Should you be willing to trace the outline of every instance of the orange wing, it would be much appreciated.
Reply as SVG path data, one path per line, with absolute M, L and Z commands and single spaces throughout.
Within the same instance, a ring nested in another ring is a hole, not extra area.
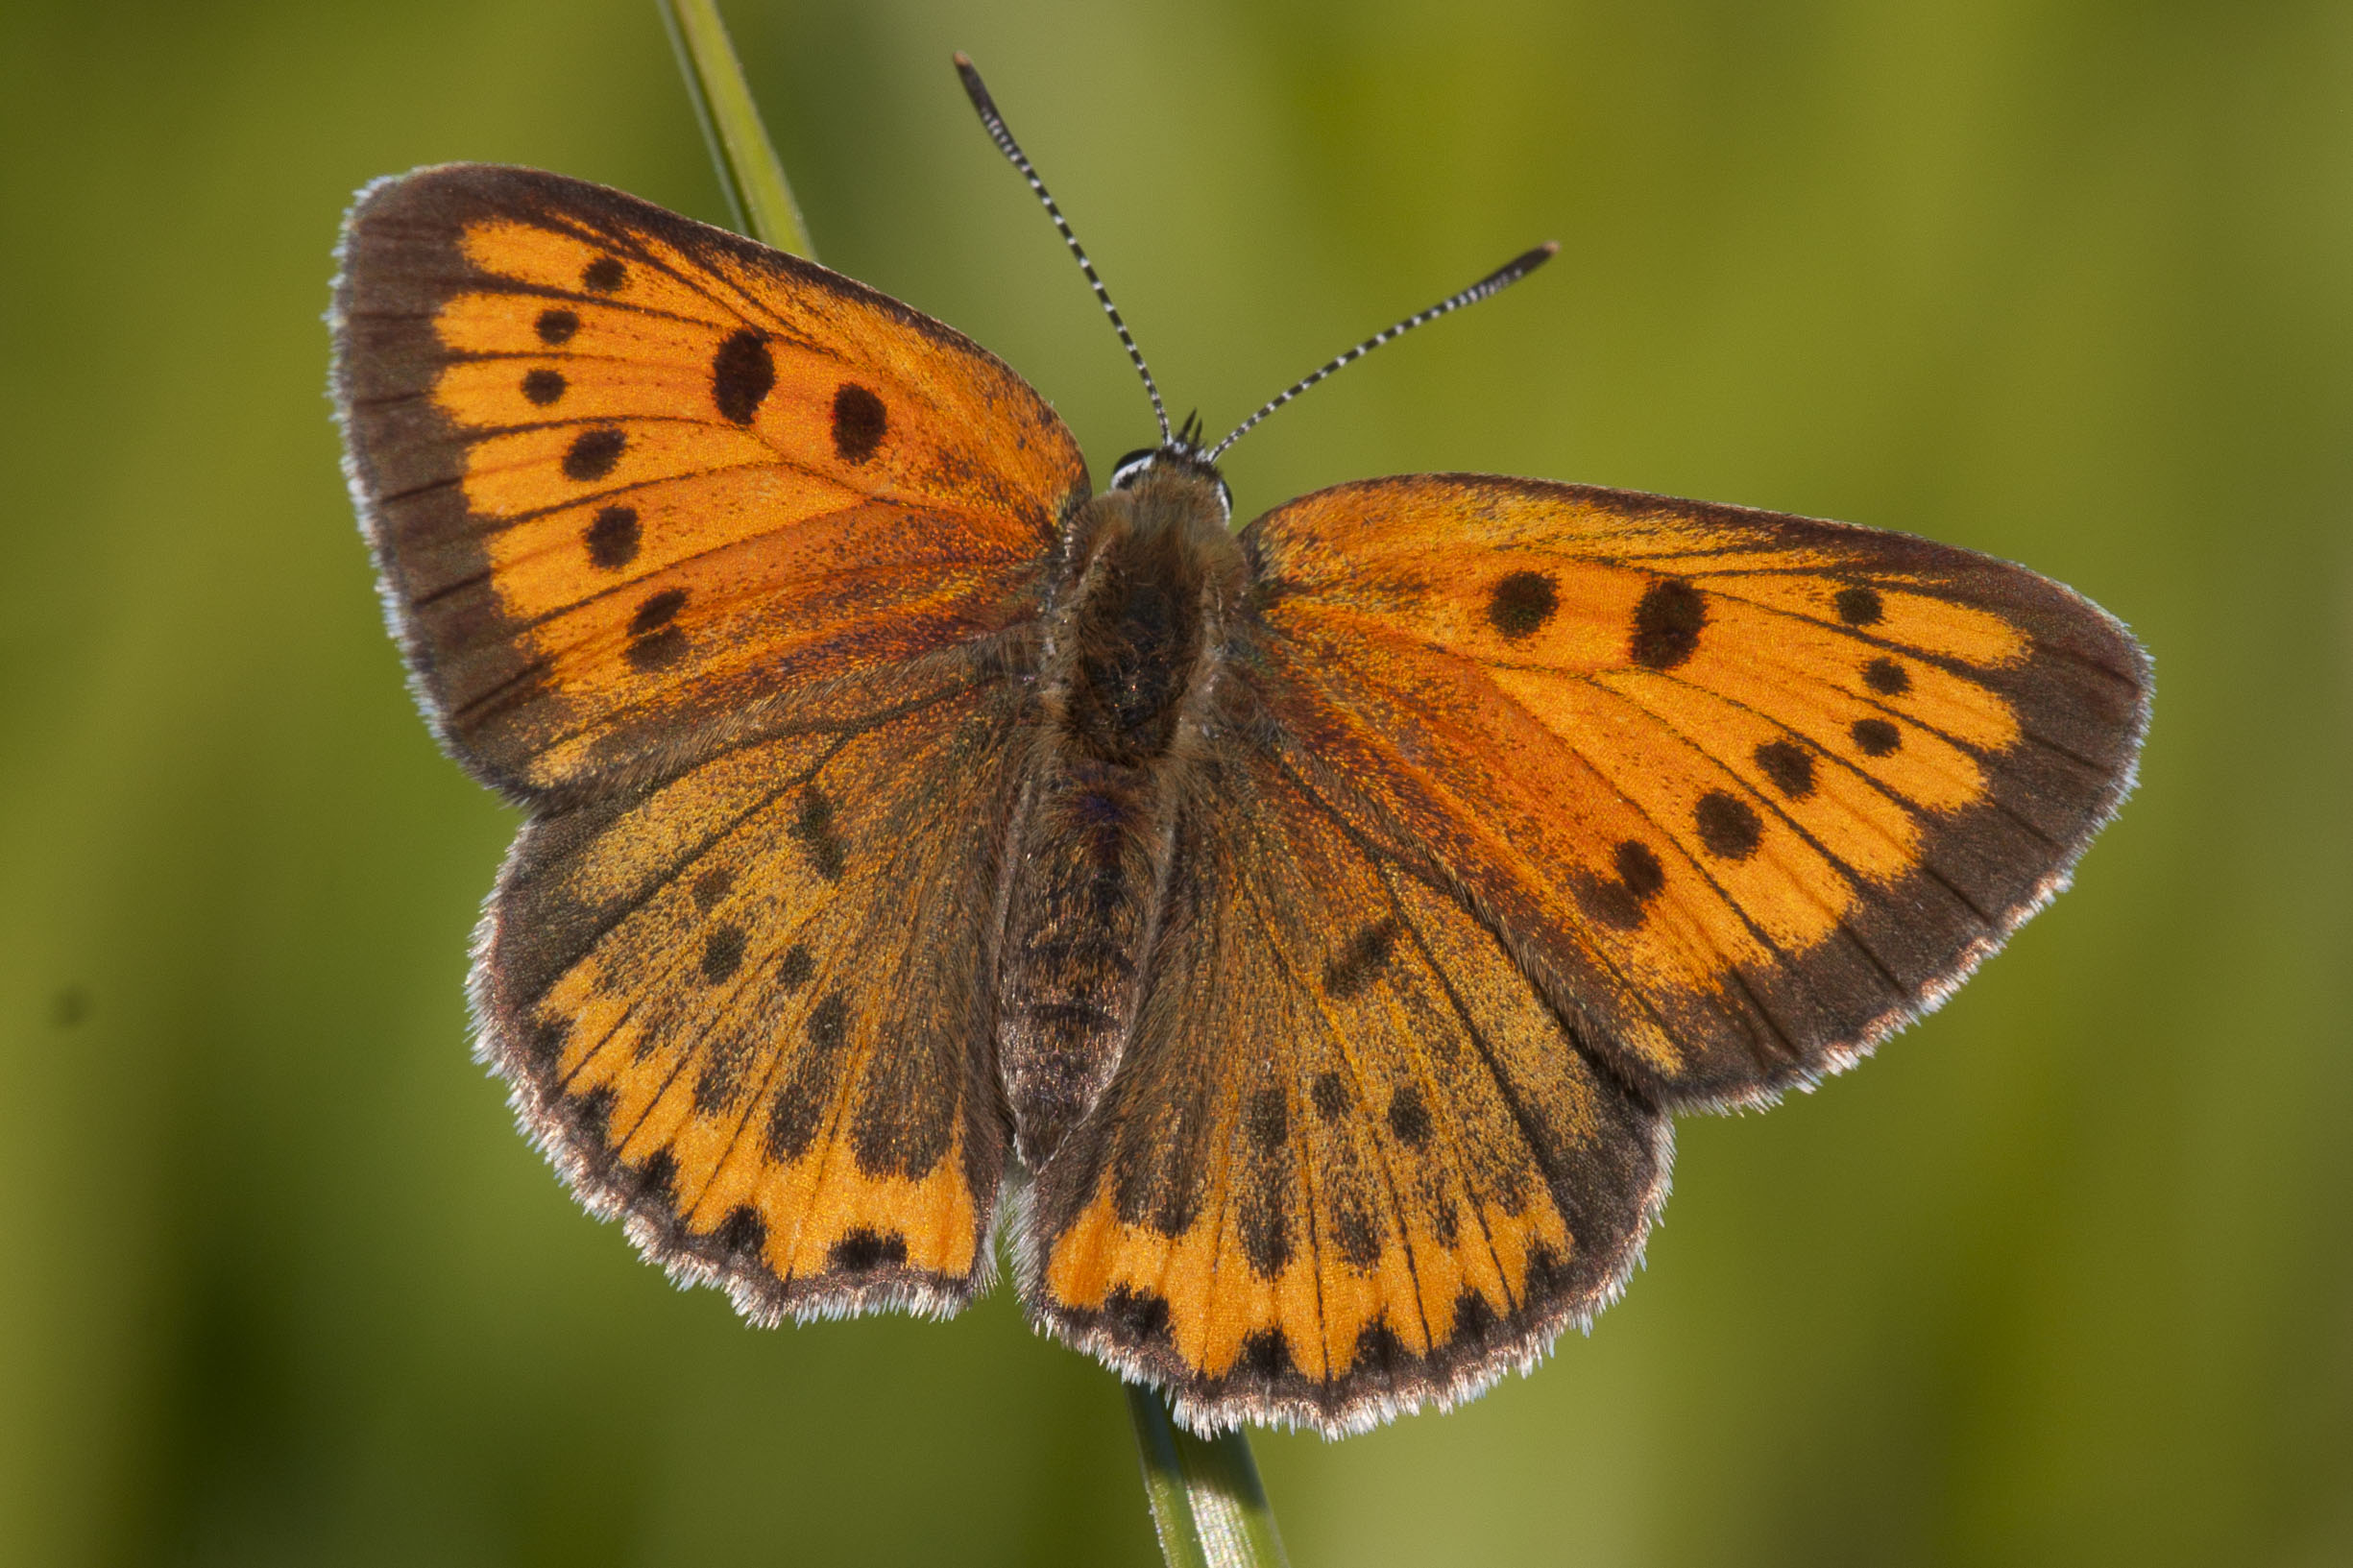
M 1066 427 L 1019 377 L 963 336 L 851 279 L 605 188 L 529 170 L 454 164 L 371 185 L 348 218 L 336 301 L 336 393 L 348 438 L 352 489 L 379 565 L 386 601 L 440 735 L 477 776 L 525 799 L 587 787 L 617 772 L 643 779 L 776 720 L 817 715 L 865 675 L 998 634 L 1031 615 L 1064 509 L 1088 494 L 1085 467 Z
M 987 1243 L 1007 1151 L 990 1043 L 993 909 L 1022 716 L 1010 684 L 975 678 L 837 725 L 804 728 L 718 752 L 667 783 L 537 818 L 518 839 L 479 934 L 473 990 L 485 1055 L 513 1083 L 520 1116 L 593 1211 L 626 1214 L 633 1240 L 676 1276 L 721 1284 L 756 1321 L 892 1306 L 945 1313 L 986 1287 L 993 1266 Z
M 676 1273 L 721 1282 L 755 1317 L 901 1305 L 946 1311 L 982 1286 L 1005 1147 L 988 1040 L 994 870 L 1027 724 L 1013 673 L 1033 658 L 1037 608 L 1066 510 L 1088 492 L 1084 467 L 1064 425 L 1013 373 L 959 335 L 851 280 L 603 188 L 530 171 L 454 165 L 370 186 L 348 220 L 336 302 L 336 388 L 354 495 L 426 709 L 454 756 L 533 810 L 484 918 L 473 983 L 484 1054 L 514 1085 L 519 1114 L 592 1209 L 628 1212 L 634 1239 Z
M 1305 1424 L 1336 1436 L 1433 1401 L 1450 1406 L 1534 1359 L 1565 1325 L 1586 1320 L 1617 1293 L 1666 1188 L 1671 1122 L 1599 1068 L 1584 1043 L 1526 982 L 1509 950 L 1446 889 L 1357 833 L 1307 761 L 1265 726 L 1237 726 L 1209 759 L 1176 837 L 1168 892 L 1138 1018 L 1110 1087 L 1038 1176 L 1019 1264 L 1025 1299 L 1041 1324 L 1128 1373 L 1169 1388 L 1186 1425 L 1207 1431 L 1251 1421 Z
M 1501 933 L 1547 999 L 1652 1102 L 1675 1108 L 1753 1100 L 1843 1066 L 1945 994 L 2064 883 L 2069 868 L 2130 787 L 2148 698 L 2147 658 L 2121 624 L 2071 591 L 2015 566 L 1899 534 L 1642 495 L 1479 476 L 1425 475 L 1341 486 L 1293 502 L 1251 524 L 1265 625 L 1256 676 L 1274 717 L 1346 787 L 1356 830 L 1451 887 Z

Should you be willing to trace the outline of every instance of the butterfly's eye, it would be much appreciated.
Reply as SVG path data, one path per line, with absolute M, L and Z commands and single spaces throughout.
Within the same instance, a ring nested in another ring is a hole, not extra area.
M 1111 489 L 1124 489 L 1140 479 L 1150 469 L 1159 454 L 1159 448 L 1140 448 L 1124 455 L 1115 466 L 1111 480 Z

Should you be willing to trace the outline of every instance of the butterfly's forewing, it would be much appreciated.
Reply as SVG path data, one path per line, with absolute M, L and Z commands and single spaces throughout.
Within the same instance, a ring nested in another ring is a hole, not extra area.
M 594 1208 L 629 1211 L 638 1241 L 675 1270 L 723 1281 L 755 1315 L 958 1302 L 982 1280 L 1004 1142 L 987 1063 L 989 925 L 1023 662 L 1061 513 L 1087 482 L 1069 432 L 1027 385 L 961 336 L 859 284 L 606 189 L 532 171 L 459 165 L 373 185 L 348 220 L 336 303 L 337 392 L 354 492 L 426 707 L 455 756 L 534 809 L 484 919 L 473 983 L 485 1054 L 512 1080 L 524 1121 Z
M 2148 701 L 2147 658 L 2123 626 L 2080 596 L 2022 567 L 1903 535 L 1629 493 L 1473 476 L 1426 475 L 1341 486 L 1276 509 L 1247 533 L 1261 572 L 1266 698 L 1287 732 L 1357 792 L 1362 832 L 1446 881 L 1508 941 L 1545 994 L 1615 1072 L 1656 1103 L 1675 1108 L 1755 1099 L 1837 1068 L 1942 996 L 2050 896 L 2129 787 Z
M 338 393 L 355 495 L 382 570 L 387 604 L 444 739 L 483 779 L 524 796 L 557 794 L 647 773 L 778 718 L 823 715 L 865 676 L 997 633 L 1029 614 L 1064 506 L 1087 493 L 1085 467 L 1065 426 L 1017 375 L 958 333 L 852 280 L 611 190 L 530 170 L 453 164 L 381 182 L 365 191 L 348 220 L 336 302 Z
M 1209 759 L 1177 831 L 1168 891 L 1137 1021 L 1104 1098 L 1038 1177 L 1022 1272 L 1029 1308 L 1052 1331 L 1172 1391 L 1187 1424 L 1209 1429 L 1255 1419 L 1355 1431 L 1419 1403 L 1466 1398 L 1611 1299 L 1631 1265 L 1666 1185 L 1669 1122 L 1602 1071 L 1522 977 L 1506 948 L 1443 887 L 1365 838 L 1278 739 L 1233 733 Z

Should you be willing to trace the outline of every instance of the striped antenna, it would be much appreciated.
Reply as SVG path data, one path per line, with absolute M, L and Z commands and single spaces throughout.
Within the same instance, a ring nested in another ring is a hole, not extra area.
M 1340 354 L 1266 403 L 1202 456 L 1213 465 L 1221 454 L 1273 412 L 1346 366 L 1414 328 L 1497 293 L 1529 275 L 1558 253 L 1558 242 L 1549 242 L 1527 252 L 1468 288 L 1402 321 Z
M 1026 155 L 1012 136 L 974 63 L 959 51 L 953 60 L 969 97 L 984 126 L 1002 153 L 1027 180 L 1077 260 L 1144 383 L 1151 399 L 1164 446 L 1176 439 L 1154 380 L 1128 329 L 1079 240 Z

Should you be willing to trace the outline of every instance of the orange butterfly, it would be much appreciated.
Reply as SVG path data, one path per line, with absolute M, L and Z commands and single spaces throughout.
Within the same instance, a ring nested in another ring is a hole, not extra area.
M 2117 620 L 2023 567 L 1890 532 L 1622 492 L 1480 475 L 1418 475 L 1336 486 L 1229 530 L 1229 492 L 1190 426 L 1122 462 L 1100 496 L 1066 426 L 1020 377 L 956 331 L 841 276 L 601 187 L 525 170 L 453 164 L 371 185 L 347 221 L 333 323 L 350 479 L 425 709 L 453 757 L 529 812 L 479 930 L 472 987 L 483 1053 L 571 1188 L 678 1278 L 719 1284 L 758 1322 L 891 1308 L 948 1315 L 989 1285 L 1001 1212 L 1022 1301 L 1038 1325 L 1170 1394 L 1196 1430 L 1269 1420 L 1340 1433 L 1474 1394 L 1616 1296 L 1665 1193 L 1674 1113 L 1759 1102 L 1844 1067 L 1941 998 L 2048 898 L 2130 786 L 2149 692 L 2146 656 Z M 1507 284 L 1550 253 L 1535 253 L 1415 322 Z M 991 134 L 1031 173 L 965 64 Z

